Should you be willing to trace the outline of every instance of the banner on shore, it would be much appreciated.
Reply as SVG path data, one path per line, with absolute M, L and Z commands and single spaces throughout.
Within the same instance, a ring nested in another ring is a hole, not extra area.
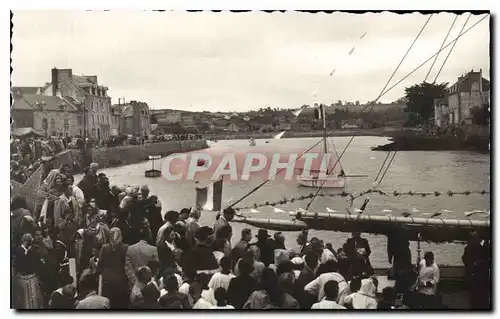
M 222 198 L 223 182 L 222 178 L 215 182 L 209 182 L 208 185 L 197 182 L 196 191 L 196 209 L 200 211 L 202 210 L 219 211 L 222 209 Z

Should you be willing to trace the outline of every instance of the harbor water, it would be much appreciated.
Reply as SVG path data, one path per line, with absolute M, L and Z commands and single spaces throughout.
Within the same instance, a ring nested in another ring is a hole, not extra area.
M 443 193 L 440 197 L 432 196 L 393 196 L 392 192 L 449 192 L 490 190 L 490 155 L 470 152 L 430 151 L 398 152 L 379 188 L 390 196 L 373 195 L 364 214 L 384 214 L 381 210 L 391 210 L 393 215 L 400 215 L 402 211 L 440 212 L 444 209 L 451 211 L 441 216 L 445 218 L 465 219 L 464 212 L 477 209 L 490 211 L 490 195 L 449 196 Z M 152 167 L 150 161 L 136 164 L 100 170 L 108 176 L 112 185 L 148 185 L 152 193 L 158 196 L 162 204 L 163 212 L 193 206 L 195 202 L 194 182 L 169 182 L 163 178 L 144 178 L 144 172 Z M 341 163 L 347 175 L 368 175 L 368 177 L 354 178 L 348 179 L 346 192 L 357 193 L 370 189 L 386 156 L 385 152 L 371 151 L 371 147 L 387 143 L 389 139 L 378 137 L 355 137 L 343 157 Z M 302 196 L 318 191 L 317 189 L 301 187 L 289 182 L 271 181 L 236 206 L 240 207 L 276 201 L 286 198 Z M 421 243 L 422 252 L 429 250 L 434 252 L 437 262 L 442 265 L 462 265 L 461 257 L 465 246 L 460 244 L 448 243 L 444 244 Z M 275 152 L 286 153 L 288 149 L 299 147 L 305 149 L 318 142 L 319 138 L 285 138 L 268 142 L 264 139 L 256 139 L 257 145 L 264 146 Z M 230 202 L 239 199 L 261 182 L 261 180 L 249 180 L 224 185 L 223 194 L 223 208 Z M 385 236 L 362 235 L 369 240 L 372 249 L 371 260 L 373 267 L 388 267 Z M 306 200 L 275 206 L 287 212 L 286 214 L 275 213 L 272 206 L 258 208 L 259 213 L 251 213 L 251 217 L 281 219 L 291 219 L 287 213 L 294 209 L 305 207 L 310 200 Z M 350 204 L 343 197 L 317 197 L 310 208 L 311 211 L 326 212 L 326 207 L 344 213 Z M 350 234 L 346 233 L 310 230 L 310 237 L 316 236 L 337 248 L 341 247 Z M 230 140 L 218 142 L 211 147 L 252 152 L 253 147 L 249 146 L 248 140 Z M 238 242 L 242 228 L 250 227 L 255 235 L 258 229 L 243 224 L 233 223 L 233 242 Z M 200 221 L 201 225 L 213 225 L 217 213 L 204 210 Z M 332 138 L 339 153 L 343 150 L 351 137 L 336 137 Z M 292 248 L 297 247 L 296 240 L 297 232 L 285 232 L 286 246 Z M 359 208 L 365 198 L 361 197 L 356 200 L 352 208 Z M 416 243 L 411 243 L 412 257 L 416 259 Z M 475 219 L 483 219 L 488 217 L 475 215 Z M 166 159 L 157 160 L 158 167 Z M 332 193 L 327 189 L 320 191 L 325 194 Z M 241 211 L 241 213 L 250 215 L 250 212 Z M 76 176 L 77 183 L 82 176 Z M 419 216 L 420 212 L 412 215 Z

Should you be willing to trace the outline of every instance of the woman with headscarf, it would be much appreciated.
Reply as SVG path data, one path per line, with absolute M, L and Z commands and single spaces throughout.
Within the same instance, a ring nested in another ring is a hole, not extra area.
M 348 309 L 378 309 L 378 304 L 376 299 L 376 295 L 377 287 L 378 283 L 372 278 L 371 278 L 361 280 L 361 287 L 358 292 L 353 293 L 345 297 L 344 301 L 345 305 Z
M 57 272 L 55 271 L 56 267 L 52 252 L 52 250 L 44 244 L 43 237 L 43 232 L 41 228 L 37 228 L 33 240 L 32 249 L 35 253 L 37 257 L 37 270 L 36 274 L 40 280 L 42 290 L 44 294 L 44 299 L 46 305 L 49 300 L 51 294 L 57 287 Z
M 175 241 L 176 235 L 174 227 L 169 226 L 164 230 L 162 240 L 158 243 L 157 248 L 158 252 L 158 256 L 160 263 L 160 273 L 162 273 L 166 270 L 170 268 L 175 268 L 174 252 L 176 249 Z
M 16 309 L 43 309 L 43 295 L 39 279 L 36 274 L 38 262 L 38 257 L 32 247 L 33 238 L 30 233 L 22 235 L 21 244 L 17 247 L 15 251 L 14 268 L 16 273 L 17 283 L 16 287 L 17 289 L 13 295 L 17 300 L 15 305 Z
M 274 252 L 274 263 L 269 265 L 269 268 L 277 272 L 277 269 L 280 264 L 291 261 L 290 260 L 288 251 L 284 249 L 275 249 Z
M 100 252 L 97 268 L 97 270 L 100 276 L 101 290 L 101 295 L 109 299 L 110 301 L 111 309 L 127 309 L 129 302 L 129 293 L 128 280 L 125 271 L 125 259 L 128 245 L 123 244 L 122 237 L 120 229 L 115 227 L 110 230 L 109 244 L 105 244 L 102 248 Z
M 88 262 L 91 257 L 92 253 L 92 249 L 97 245 L 101 247 L 108 243 L 110 235 L 109 234 L 110 231 L 108 226 L 105 224 L 106 216 L 105 211 L 98 211 L 97 213 L 88 219 L 89 225 L 83 230 L 83 242 L 81 255 L 80 260 L 80 271 L 88 267 Z
M 252 293 L 243 307 L 243 309 L 268 309 L 268 305 L 272 308 L 280 308 L 284 300 L 284 295 L 283 291 L 280 286 L 278 278 L 275 272 L 269 268 L 263 270 L 260 281 L 260 289 Z

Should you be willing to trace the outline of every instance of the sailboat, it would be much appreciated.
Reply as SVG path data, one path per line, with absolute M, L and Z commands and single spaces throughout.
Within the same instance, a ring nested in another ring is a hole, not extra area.
M 346 179 L 347 179 L 339 161 L 338 163 L 341 169 L 339 175 L 334 172 L 334 167 L 327 167 L 326 172 L 320 172 L 318 171 L 310 173 L 310 176 L 299 175 L 297 179 L 299 186 L 302 186 L 316 188 L 328 188 L 333 189 L 340 192 L 344 191 L 346 187 Z M 331 153 L 328 144 L 328 140 L 326 127 L 325 108 L 321 103 L 319 106 L 316 104 L 315 113 L 317 119 L 322 119 L 323 123 L 323 151 L 325 155 Z M 334 147 L 333 148 L 336 154 L 336 151 Z

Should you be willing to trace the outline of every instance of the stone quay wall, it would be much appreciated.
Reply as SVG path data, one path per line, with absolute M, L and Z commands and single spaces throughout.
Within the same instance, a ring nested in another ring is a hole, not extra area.
M 114 147 L 110 147 L 96 148 L 89 150 L 87 156 L 92 158 L 92 162 L 98 163 L 99 168 L 105 168 L 123 166 L 148 160 L 149 156 L 157 155 L 164 157 L 176 153 L 180 153 L 209 148 L 205 140 L 183 140 L 181 141 L 169 141 L 158 143 L 149 143 L 142 145 L 130 145 Z M 80 171 L 84 166 L 81 152 L 78 150 L 71 150 L 71 153 L 78 162 L 79 169 L 75 169 Z

